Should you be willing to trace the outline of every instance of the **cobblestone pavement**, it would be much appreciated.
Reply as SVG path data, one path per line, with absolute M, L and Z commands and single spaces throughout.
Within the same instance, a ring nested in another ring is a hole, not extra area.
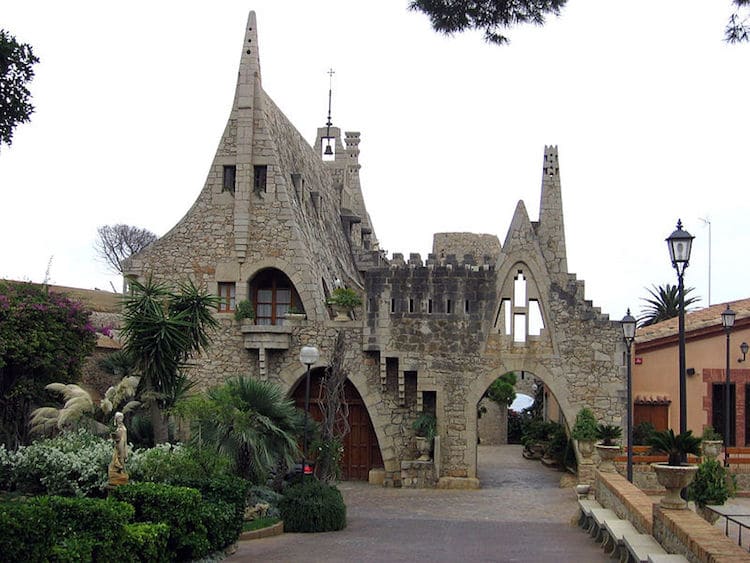
M 396 489 L 373 486 L 365 483 L 345 482 L 340 485 L 347 506 L 348 524 L 344 531 L 329 533 L 307 534 L 286 533 L 276 537 L 242 542 L 230 561 L 285 562 L 292 561 L 319 562 L 409 562 L 422 560 L 444 562 L 468 561 L 474 562 L 583 562 L 607 560 L 599 546 L 571 522 L 576 512 L 576 498 L 572 488 L 559 488 L 561 473 L 544 467 L 537 461 L 523 460 L 520 446 L 481 446 L 479 450 L 479 474 L 483 489 L 470 491 L 454 490 Z

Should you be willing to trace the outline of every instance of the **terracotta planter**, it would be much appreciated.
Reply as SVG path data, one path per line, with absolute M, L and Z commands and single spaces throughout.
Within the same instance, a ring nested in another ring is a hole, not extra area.
M 707 459 L 716 459 L 722 451 L 723 441 L 719 440 L 704 440 L 701 444 L 701 448 L 703 457 Z
M 592 457 L 593 452 L 594 448 L 594 442 L 590 440 L 577 440 L 578 449 L 583 459 L 588 460 Z
M 680 497 L 680 491 L 691 483 L 695 476 L 698 470 L 698 466 L 686 464 L 679 466 L 672 466 L 662 463 L 652 463 L 651 465 L 655 472 L 658 482 L 667 489 L 666 495 L 660 500 L 660 507 L 671 509 L 687 509 L 687 502 Z
M 600 444 L 594 444 L 601 461 L 598 467 L 599 471 L 603 472 L 616 473 L 616 468 L 614 464 L 614 460 L 621 450 L 621 446 L 617 445 L 613 446 L 608 446 Z

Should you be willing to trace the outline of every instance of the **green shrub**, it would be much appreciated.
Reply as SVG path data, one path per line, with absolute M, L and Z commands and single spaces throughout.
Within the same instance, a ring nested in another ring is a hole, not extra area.
M 291 532 L 321 532 L 342 530 L 346 525 L 346 508 L 340 491 L 335 487 L 323 483 L 315 479 L 310 479 L 285 489 L 280 506 L 281 515 L 284 522 L 285 530 Z
M 237 321 L 241 321 L 244 319 L 255 319 L 255 313 L 252 302 L 246 299 L 239 301 L 236 305 L 234 316 Z
M 84 535 L 74 535 L 61 538 L 51 549 L 48 557 L 50 562 L 59 563 L 69 563 L 92 562 L 97 560 L 94 555 L 95 542 L 90 536 Z
M 169 535 L 169 526 L 164 523 L 140 523 L 126 524 L 124 528 L 124 538 L 123 552 L 132 556 L 132 560 L 147 563 L 164 563 L 170 560 L 170 555 L 167 546 Z
M 594 441 L 597 437 L 597 424 L 596 419 L 593 413 L 589 408 L 582 407 L 577 414 L 574 425 L 571 431 L 571 437 L 580 441 Z
M 715 458 L 701 463 L 694 479 L 688 487 L 688 500 L 693 500 L 699 507 L 704 507 L 708 504 L 715 505 L 721 505 L 725 503 L 728 498 L 735 494 L 736 486 L 734 474 L 730 476 L 725 468 Z
M 230 470 L 230 462 L 229 458 L 207 449 L 201 449 L 179 444 L 173 445 L 166 443 L 148 449 L 136 450 L 131 456 L 128 462 L 128 471 L 132 481 L 145 481 L 161 483 L 183 484 L 175 481 L 183 478 L 192 479 L 201 479 L 228 474 Z
M 0 553 L 3 560 L 8 561 L 43 561 L 48 556 L 53 545 L 52 527 L 55 516 L 50 506 L 30 505 L 22 501 L 0 502 Z
M 236 517 L 234 505 L 221 501 L 214 501 L 212 502 L 204 502 L 201 509 L 202 520 L 207 530 L 207 535 L 210 546 L 210 551 L 217 551 L 235 542 L 242 531 L 243 519 Z
M 9 460 L 3 463 L 11 466 L 11 487 L 28 494 L 45 494 L 67 496 L 101 496 L 108 481 L 107 468 L 112 456 L 112 442 L 95 436 L 84 430 L 74 432 L 67 432 L 53 438 L 36 441 L 28 446 L 21 446 L 16 452 L 8 454 Z
M 133 515 L 134 509 L 129 504 L 112 500 L 44 496 L 0 504 L 0 551 L 4 560 L 13 561 L 115 561 L 121 558 L 124 537 L 123 527 Z
M 54 515 L 53 527 L 55 536 L 55 545 L 64 547 L 62 553 L 85 554 L 91 547 L 94 561 L 116 560 L 120 555 L 124 538 L 123 527 L 133 517 L 134 509 L 130 504 L 110 499 L 69 498 L 56 496 L 38 497 L 27 501 L 31 505 L 36 504 L 50 507 Z M 74 557 L 71 560 L 86 560 Z
M 656 430 L 654 426 L 651 422 L 645 421 L 635 426 L 633 430 L 633 441 L 634 445 L 648 445 L 649 440 L 652 435 Z
M 207 531 L 203 522 L 201 493 L 194 489 L 154 483 L 130 483 L 113 489 L 112 496 L 119 500 L 132 504 L 135 508 L 135 521 L 140 522 L 162 522 L 169 525 L 168 548 L 177 559 L 197 559 L 207 554 L 209 550 Z

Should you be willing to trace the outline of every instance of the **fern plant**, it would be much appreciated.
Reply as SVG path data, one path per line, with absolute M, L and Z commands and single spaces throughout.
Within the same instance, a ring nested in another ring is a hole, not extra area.
M 596 429 L 596 437 L 602 441 L 600 445 L 607 446 L 613 446 L 617 445 L 615 441 L 621 437 L 622 433 L 622 429 L 620 426 L 599 424 Z

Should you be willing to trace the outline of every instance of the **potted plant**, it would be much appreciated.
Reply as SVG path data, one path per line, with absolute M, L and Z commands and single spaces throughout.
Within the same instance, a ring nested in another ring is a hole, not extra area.
M 252 320 L 255 318 L 255 314 L 252 302 L 246 299 L 240 301 L 237 303 L 234 315 L 235 319 L 242 324 L 245 324 L 248 320 Z
M 613 461 L 622 448 L 615 442 L 622 436 L 622 428 L 615 425 L 611 425 L 599 424 L 596 429 L 596 437 L 601 441 L 595 445 L 598 454 L 601 460 L 599 466 L 599 470 L 603 472 L 617 472 Z
M 728 498 L 734 495 L 736 488 L 736 484 L 733 475 L 729 475 L 726 469 L 715 459 L 707 459 L 700 464 L 693 480 L 688 487 L 688 500 L 693 500 L 696 505 L 696 512 L 713 525 L 719 517 L 719 513 L 706 509 L 706 505 L 723 505 Z
M 338 287 L 332 292 L 331 296 L 327 299 L 326 303 L 333 307 L 336 316 L 333 320 L 340 321 L 346 321 L 350 320 L 352 311 L 361 305 L 362 301 L 359 295 L 351 288 Z
M 701 441 L 701 448 L 703 457 L 712 460 L 717 458 L 722 449 L 723 441 L 722 436 L 711 426 L 707 426 L 704 431 Z
M 417 436 L 417 449 L 420 454 L 419 461 L 426 461 L 430 460 L 430 455 L 433 440 L 436 434 L 436 416 L 427 412 L 423 412 L 412 422 L 412 427 L 415 431 Z
M 687 509 L 687 502 L 681 498 L 680 491 L 689 485 L 698 470 L 698 466 L 694 464 L 684 464 L 680 461 L 689 454 L 700 455 L 700 439 L 692 435 L 691 429 L 676 436 L 672 429 L 654 432 L 648 442 L 654 452 L 668 455 L 668 463 L 652 463 L 651 465 L 656 473 L 658 482 L 666 488 L 667 492 L 660 502 L 661 507 L 673 509 Z
M 597 437 L 597 423 L 593 413 L 588 407 L 582 407 L 576 416 L 574 425 L 571 431 L 572 438 L 576 440 L 578 445 L 578 449 L 584 459 L 590 459 L 593 452 L 593 444 Z

